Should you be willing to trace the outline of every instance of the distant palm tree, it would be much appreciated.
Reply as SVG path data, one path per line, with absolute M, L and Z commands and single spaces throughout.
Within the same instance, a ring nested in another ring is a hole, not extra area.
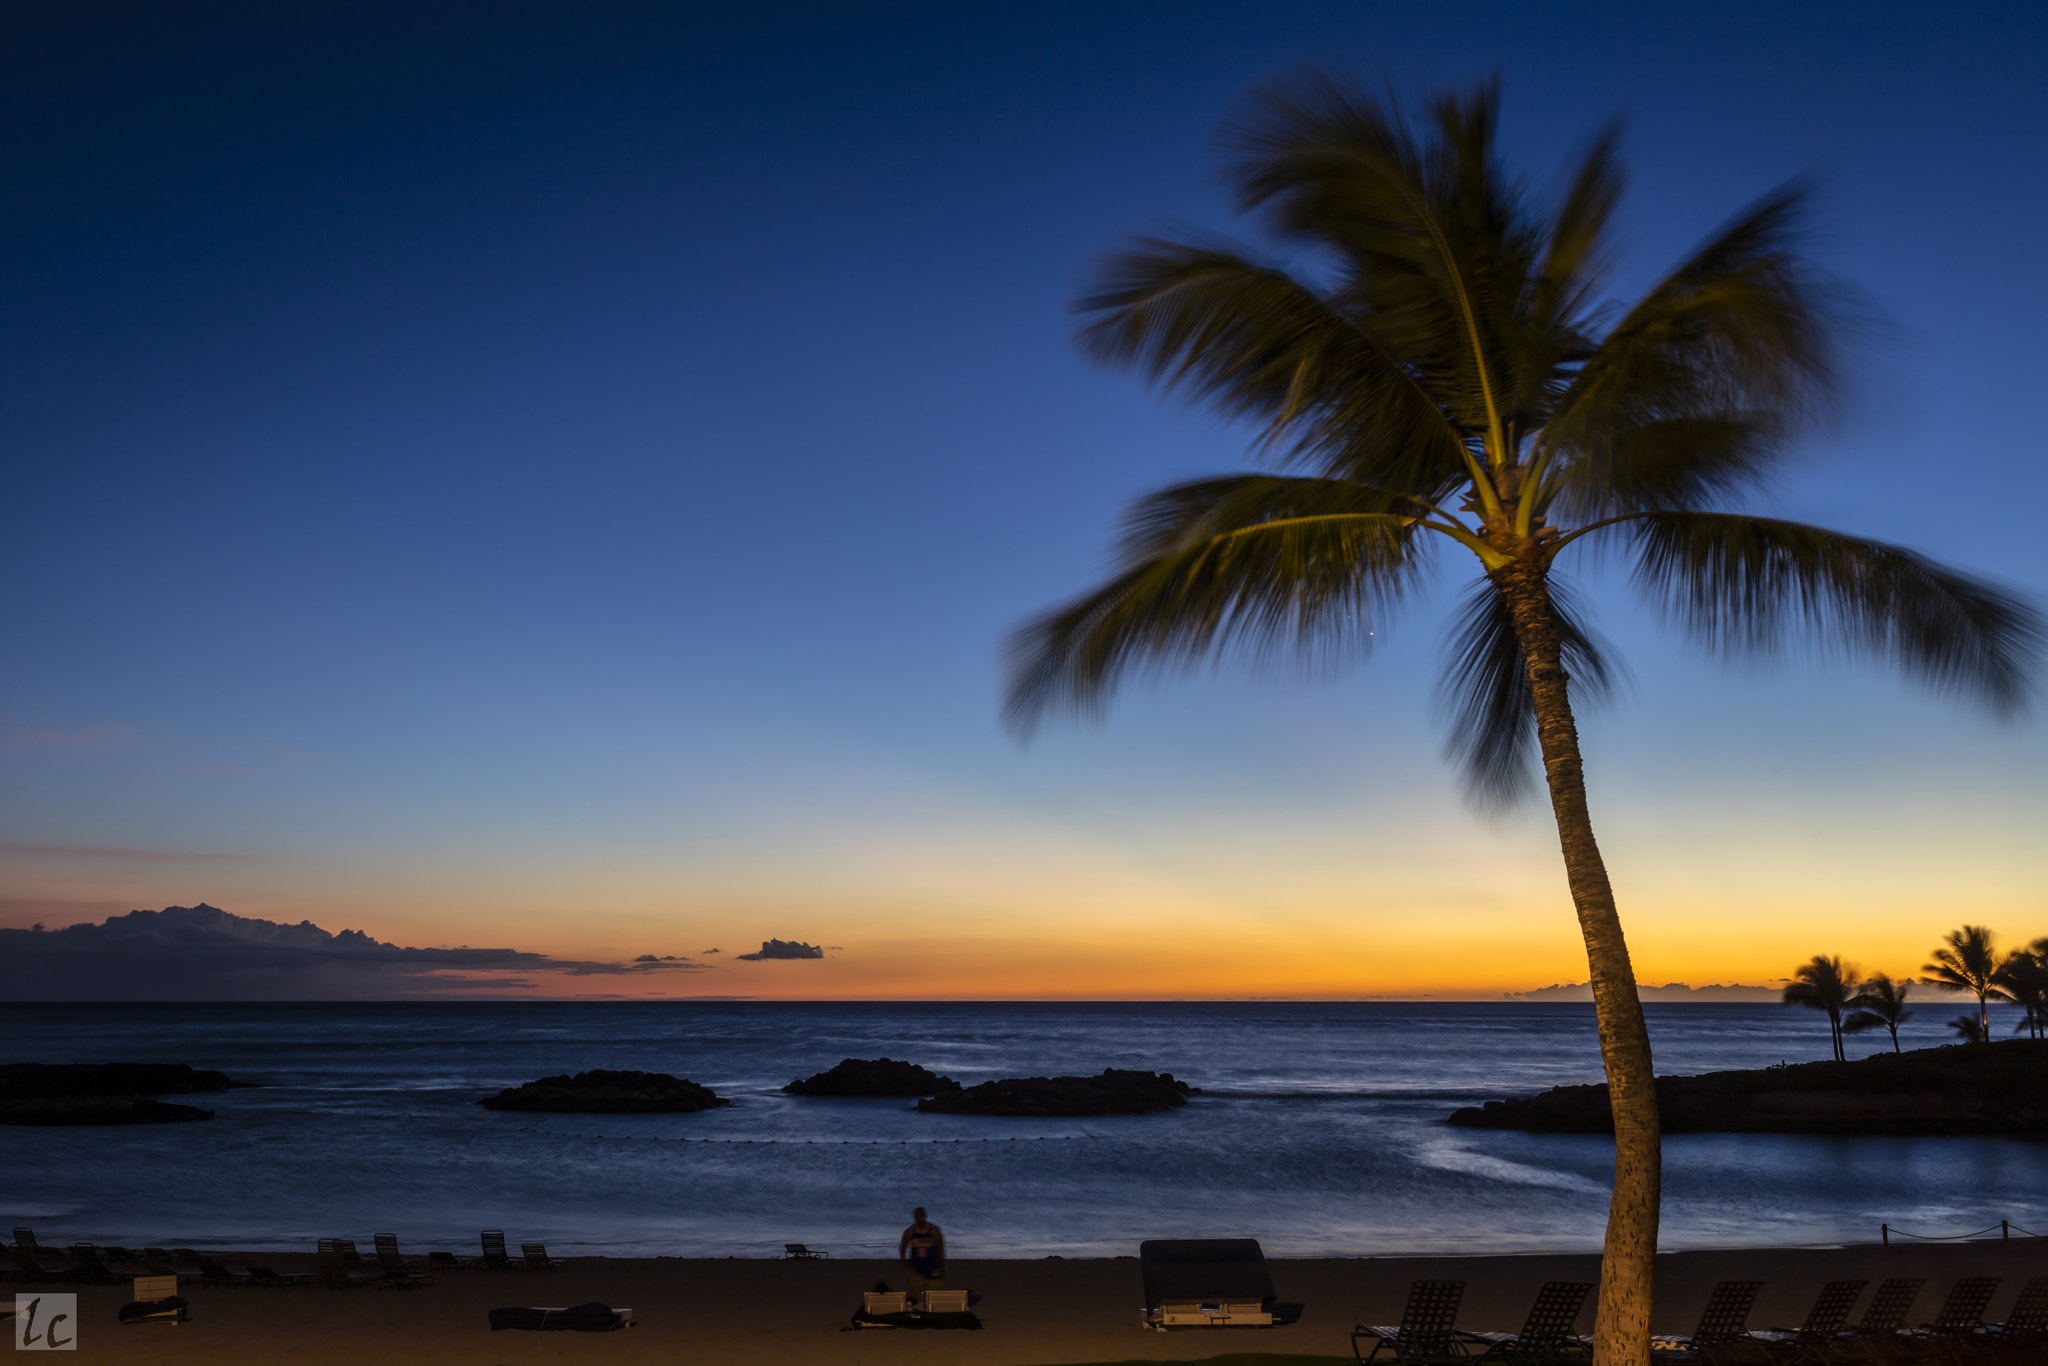
M 1534 786 L 1530 752 L 1539 753 L 1589 965 L 1617 1143 L 1594 1351 L 1599 1366 L 1646 1363 L 1662 1164 L 1652 1056 L 1620 917 L 1591 822 L 1570 688 L 1597 696 L 1609 670 L 1554 569 L 1560 553 L 1589 536 L 1634 554 L 1637 584 L 1712 648 L 1742 651 L 1800 638 L 1885 658 L 1926 681 L 2009 707 L 2022 699 L 2043 632 L 2038 614 L 2012 596 L 1894 545 L 1739 511 L 1738 500 L 1773 475 L 1792 435 L 1832 389 L 1832 296 L 1797 254 L 1801 192 L 1781 189 L 1745 210 L 1631 306 L 1611 312 L 1602 296 L 1622 178 L 1611 132 L 1594 140 L 1548 209 L 1503 171 L 1496 152 L 1497 90 L 1438 96 L 1419 120 L 1335 77 L 1314 73 L 1269 87 L 1231 131 L 1229 176 L 1246 208 L 1266 210 L 1297 270 L 1208 238 L 1138 240 L 1109 261 L 1081 303 L 1083 348 L 1259 426 L 1258 452 L 1297 473 L 1241 473 L 1173 485 L 1138 502 L 1128 515 L 1119 565 L 1105 584 L 1027 624 L 1011 638 L 1006 716 L 1021 735 L 1052 712 L 1098 713 L 1128 675 L 1192 670 L 1234 652 L 1328 660 L 1363 650 L 1383 615 L 1423 581 L 1440 550 L 1476 569 L 1442 693 L 1469 791 L 1479 803 L 1509 802 Z
M 1967 1044 L 1981 1044 L 1989 1042 L 1988 1025 L 1983 1018 L 1964 1014 L 1957 1017 L 1949 1023 L 1950 1029 L 1954 1031 L 1960 1042 Z
M 2041 1038 L 2048 1023 L 2048 938 L 2037 940 L 2027 948 L 2015 951 L 2005 959 L 1994 979 L 2006 998 L 2022 1008 L 2024 1016 L 2014 1031 L 2026 1030 L 2032 1037 Z
M 2006 960 L 1997 952 L 1995 932 L 1987 927 L 1966 925 L 1943 936 L 1945 946 L 1932 951 L 1932 961 L 1924 965 L 1922 983 L 1948 991 L 1973 993 L 1979 1002 L 1978 1024 L 1981 1040 L 1989 1040 L 1987 1000 L 1992 999 L 2010 1000 L 1999 984 L 1999 977 Z
M 1846 1061 L 1843 1039 L 1843 1013 L 1852 995 L 1851 983 L 1858 975 L 1857 969 L 1838 956 L 1817 955 L 1796 969 L 1790 984 L 1783 990 L 1783 1002 L 1823 1011 L 1828 1017 L 1835 1061 Z
M 1883 973 L 1877 973 L 1863 983 L 1855 996 L 1850 999 L 1851 1013 L 1844 1017 L 1841 1028 L 1844 1033 L 1859 1033 L 1882 1027 L 1888 1030 L 1895 1053 L 1899 1053 L 1898 1029 L 1914 1012 L 1906 1007 L 1911 987 L 1910 979 L 1896 981 Z

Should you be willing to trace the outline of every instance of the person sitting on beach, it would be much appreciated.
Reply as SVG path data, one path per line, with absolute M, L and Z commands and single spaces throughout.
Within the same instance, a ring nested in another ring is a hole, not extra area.
M 921 1207 L 913 1210 L 913 1222 L 903 1233 L 899 1241 L 899 1258 L 904 1264 L 911 1292 L 920 1293 L 942 1281 L 945 1273 L 945 1251 L 943 1235 L 938 1227 L 928 1221 L 925 1209 Z

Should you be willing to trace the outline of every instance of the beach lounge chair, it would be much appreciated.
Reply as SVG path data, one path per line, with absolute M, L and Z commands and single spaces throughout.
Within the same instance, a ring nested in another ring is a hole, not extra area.
M 200 1283 L 207 1286 L 240 1288 L 251 1284 L 251 1273 L 235 1271 L 222 1263 L 202 1259 L 200 1266 Z
M 1906 1326 L 1909 1310 L 1925 1282 L 1920 1278 L 1891 1278 L 1881 1282 L 1860 1320 L 1831 1354 L 1837 1360 L 1868 1360 L 1882 1357 L 1897 1343 Z
M 1145 1301 L 1142 1318 L 1145 1326 L 1162 1331 L 1183 1328 L 1266 1327 L 1293 1320 L 1278 1313 L 1282 1307 L 1271 1304 L 1276 1291 L 1257 1239 L 1149 1239 L 1139 1246 Z M 1299 1306 L 1286 1306 L 1297 1317 Z
M 376 1283 L 382 1289 L 422 1288 L 433 1284 L 432 1277 L 417 1269 L 417 1262 L 409 1263 L 400 1253 L 395 1234 L 375 1234 L 374 1239 L 378 1272 Z
M 1829 1281 L 1821 1290 L 1801 1327 L 1794 1329 L 1776 1328 L 1759 1332 L 1754 1335 L 1768 1343 L 1776 1359 L 1792 1362 L 1826 1362 L 1851 1353 L 1845 1353 L 1849 1314 L 1868 1282 L 1864 1278 Z
M 164 1249 L 150 1247 L 144 1249 L 142 1259 L 148 1274 L 152 1276 L 169 1276 L 176 1277 L 180 1275 L 174 1254 Z
M 1750 1335 L 1746 1325 L 1748 1313 L 1764 1283 L 1760 1281 L 1722 1281 L 1715 1286 L 1693 1334 L 1688 1336 L 1654 1335 L 1651 1347 L 1659 1360 L 1724 1362 L 1768 1359 L 1768 1345 Z
M 1938 1357 L 1956 1358 L 1965 1346 L 1982 1337 L 1984 1327 L 1982 1316 L 2002 1279 L 1995 1277 L 1973 1277 L 1960 1280 L 1954 1284 L 1933 1321 L 1922 1325 L 1920 1329 L 1908 1335 L 1913 1340 L 1932 1349 Z
M 1455 1320 L 1466 1283 L 1461 1281 L 1418 1280 L 1412 1283 L 1400 1325 L 1356 1325 L 1352 1333 L 1353 1354 L 1362 1366 L 1386 1352 L 1400 1366 L 1423 1366 L 1462 1361 L 1471 1355 L 1468 1344 L 1455 1329 Z
M 331 1288 L 344 1289 L 370 1285 L 379 1278 L 374 1274 L 352 1271 L 338 1240 L 322 1239 L 318 1246 L 319 1280 L 322 1285 Z
M 518 1269 L 507 1253 L 505 1236 L 502 1230 L 484 1230 L 481 1234 L 482 1257 L 480 1263 L 486 1270 L 509 1270 Z
M 358 1268 L 367 1265 L 351 1239 L 333 1239 L 332 1241 L 341 1252 L 345 1263 L 352 1268 Z
M 56 1274 L 36 1257 L 30 1248 L 18 1245 L 11 1245 L 5 1249 L 11 1266 L 4 1279 L 24 1283 L 39 1283 L 56 1279 Z
M 2002 1323 L 1985 1325 L 1986 1334 L 1999 1343 L 2014 1346 L 2048 1346 L 2048 1276 L 2037 1276 L 2025 1282 L 2015 1303 Z
M 536 1272 L 554 1272 L 560 1270 L 560 1263 L 551 1259 L 543 1243 L 522 1243 L 522 1252 L 525 1270 Z
M 108 1268 L 101 1259 L 97 1249 L 90 1242 L 82 1242 L 73 1245 L 71 1252 L 75 1265 L 72 1269 L 57 1273 L 60 1279 L 77 1283 L 104 1284 L 116 1284 L 122 1279 Z
M 863 1312 L 870 1316 L 908 1313 L 907 1292 L 879 1292 L 869 1291 L 863 1295 Z
M 418 1258 L 408 1259 L 401 1254 L 395 1234 L 380 1233 L 373 1236 L 377 1264 L 382 1271 L 412 1271 L 417 1269 L 423 1259 Z M 455 1261 L 451 1254 L 442 1254 L 451 1265 Z
M 435 1249 L 427 1254 L 427 1260 L 430 1267 L 437 1270 L 448 1270 L 459 1269 L 462 1264 L 459 1258 L 453 1253 Z
M 929 1314 L 963 1313 L 969 1310 L 969 1292 L 964 1290 L 928 1289 L 919 1296 L 919 1312 Z
M 1461 1336 L 1484 1345 L 1483 1359 L 1513 1366 L 1558 1366 L 1590 1360 L 1590 1343 L 1575 1334 L 1576 1322 L 1585 1300 L 1595 1287 L 1591 1282 L 1548 1282 L 1542 1286 L 1519 1333 L 1499 1332 L 1466 1333 Z
M 133 1279 L 133 1299 L 118 1310 L 118 1321 L 125 1324 L 161 1323 L 175 1326 L 188 1320 L 188 1302 L 177 1295 L 178 1281 L 176 1276 L 151 1275 Z
M 600 1302 L 593 1302 L 567 1307 L 518 1307 L 489 1310 L 489 1323 L 492 1331 L 511 1329 L 533 1331 L 570 1331 L 603 1332 L 634 1326 L 633 1311 L 629 1308 L 615 1309 Z
M 826 1257 L 827 1253 L 821 1250 L 811 1250 L 801 1243 L 785 1243 L 785 1259 L 818 1259 Z
M 313 1283 L 314 1277 L 306 1273 L 280 1273 L 265 1265 L 250 1264 L 247 1268 L 247 1284 L 253 1287 L 280 1289 L 301 1287 Z

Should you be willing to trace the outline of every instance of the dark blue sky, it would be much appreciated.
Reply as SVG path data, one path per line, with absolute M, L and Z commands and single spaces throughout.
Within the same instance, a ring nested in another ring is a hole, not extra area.
M 1483 825 L 1458 808 L 1429 710 L 1440 614 L 1425 604 L 1370 667 L 1332 686 L 1239 676 L 1134 696 L 1105 730 L 1060 733 L 1020 753 L 995 726 L 997 644 L 1017 619 L 1089 583 L 1123 501 L 1159 481 L 1242 464 L 1238 435 L 1087 366 L 1069 347 L 1064 306 L 1089 259 L 1123 232 L 1182 221 L 1229 226 L 1208 153 L 1215 124 L 1254 79 L 1307 57 L 1426 90 L 1499 72 L 1507 84 L 1506 150 L 1538 183 L 1603 118 L 1627 115 L 1629 291 L 1748 199 L 1803 171 L 1823 185 L 1814 254 L 1880 306 L 1849 414 L 1766 507 L 1917 546 L 2042 596 L 2035 518 L 2048 494 L 2034 400 L 2044 373 L 2044 17 L 2035 6 L 1328 4 L 107 4 L 11 3 L 0 18 L 0 174 L 6 178 L 0 381 L 8 470 L 0 587 L 0 801 L 15 891 L 0 924 L 189 901 L 360 926 L 403 942 L 500 938 L 698 951 L 723 936 L 897 943 L 936 915 L 1188 916 L 1308 943 L 1342 922 L 1367 939 L 1422 905 L 1375 871 L 1418 841 L 1450 860 L 1544 868 L 1542 820 Z M 1601 622 L 1631 660 L 1636 685 L 1588 734 L 1617 860 L 1673 964 L 1749 970 L 1685 926 L 1714 897 L 1836 894 L 1817 923 L 1851 925 L 1969 865 L 1983 916 L 2042 914 L 2042 857 L 2008 838 L 2043 816 L 2039 722 L 2002 729 L 1868 669 L 1731 670 L 1696 658 L 1619 593 Z M 1560 887 L 1505 878 L 1430 891 L 1520 925 L 1542 963 L 1573 961 Z M 1899 866 L 1899 834 L 1944 824 L 1950 856 Z M 1298 895 L 1272 892 L 1275 851 L 1298 873 Z

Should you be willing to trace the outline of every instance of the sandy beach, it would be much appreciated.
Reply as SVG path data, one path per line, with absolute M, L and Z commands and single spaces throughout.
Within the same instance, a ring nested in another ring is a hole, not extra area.
M 1344 1358 L 1354 1322 L 1397 1320 L 1409 1281 L 1428 1276 L 1468 1281 L 1460 1325 L 1472 1329 L 1517 1327 L 1538 1285 L 1549 1279 L 1593 1279 L 1598 1260 L 1588 1255 L 1275 1260 L 1270 1266 L 1281 1298 L 1307 1306 L 1300 1323 L 1282 1329 L 1148 1332 L 1137 1326 L 1142 1294 L 1137 1260 L 955 1260 L 948 1284 L 979 1292 L 982 1332 L 842 1331 L 862 1292 L 883 1278 L 901 1286 L 895 1264 L 862 1260 L 794 1261 L 590 1258 L 570 1260 L 554 1275 L 466 1270 L 440 1274 L 434 1286 L 412 1292 L 306 1289 L 275 1291 L 190 1287 L 192 1321 L 178 1328 L 116 1324 L 126 1287 L 81 1287 L 78 1350 L 84 1359 L 143 1362 L 223 1361 L 332 1363 L 427 1362 L 496 1366 L 569 1360 L 639 1363 L 690 1361 L 850 1366 L 880 1363 L 1028 1366 L 1137 1360 L 1183 1361 L 1244 1352 Z M 1689 1331 L 1712 1282 L 1726 1278 L 1765 1279 L 1752 1327 L 1797 1323 L 1823 1281 L 1840 1277 L 1919 1276 L 1929 1280 L 1914 1316 L 1930 1318 L 1950 1282 L 1968 1274 L 2005 1278 L 1988 1317 L 1999 1319 L 2028 1276 L 2048 1274 L 2048 1243 L 2015 1241 L 1951 1245 L 1678 1252 L 1661 1258 L 1656 1330 Z M 570 1305 L 594 1299 L 634 1309 L 638 1327 L 609 1334 L 490 1332 L 485 1313 L 498 1305 Z M 312 1259 L 266 1254 L 253 1259 L 283 1269 L 311 1268 Z

